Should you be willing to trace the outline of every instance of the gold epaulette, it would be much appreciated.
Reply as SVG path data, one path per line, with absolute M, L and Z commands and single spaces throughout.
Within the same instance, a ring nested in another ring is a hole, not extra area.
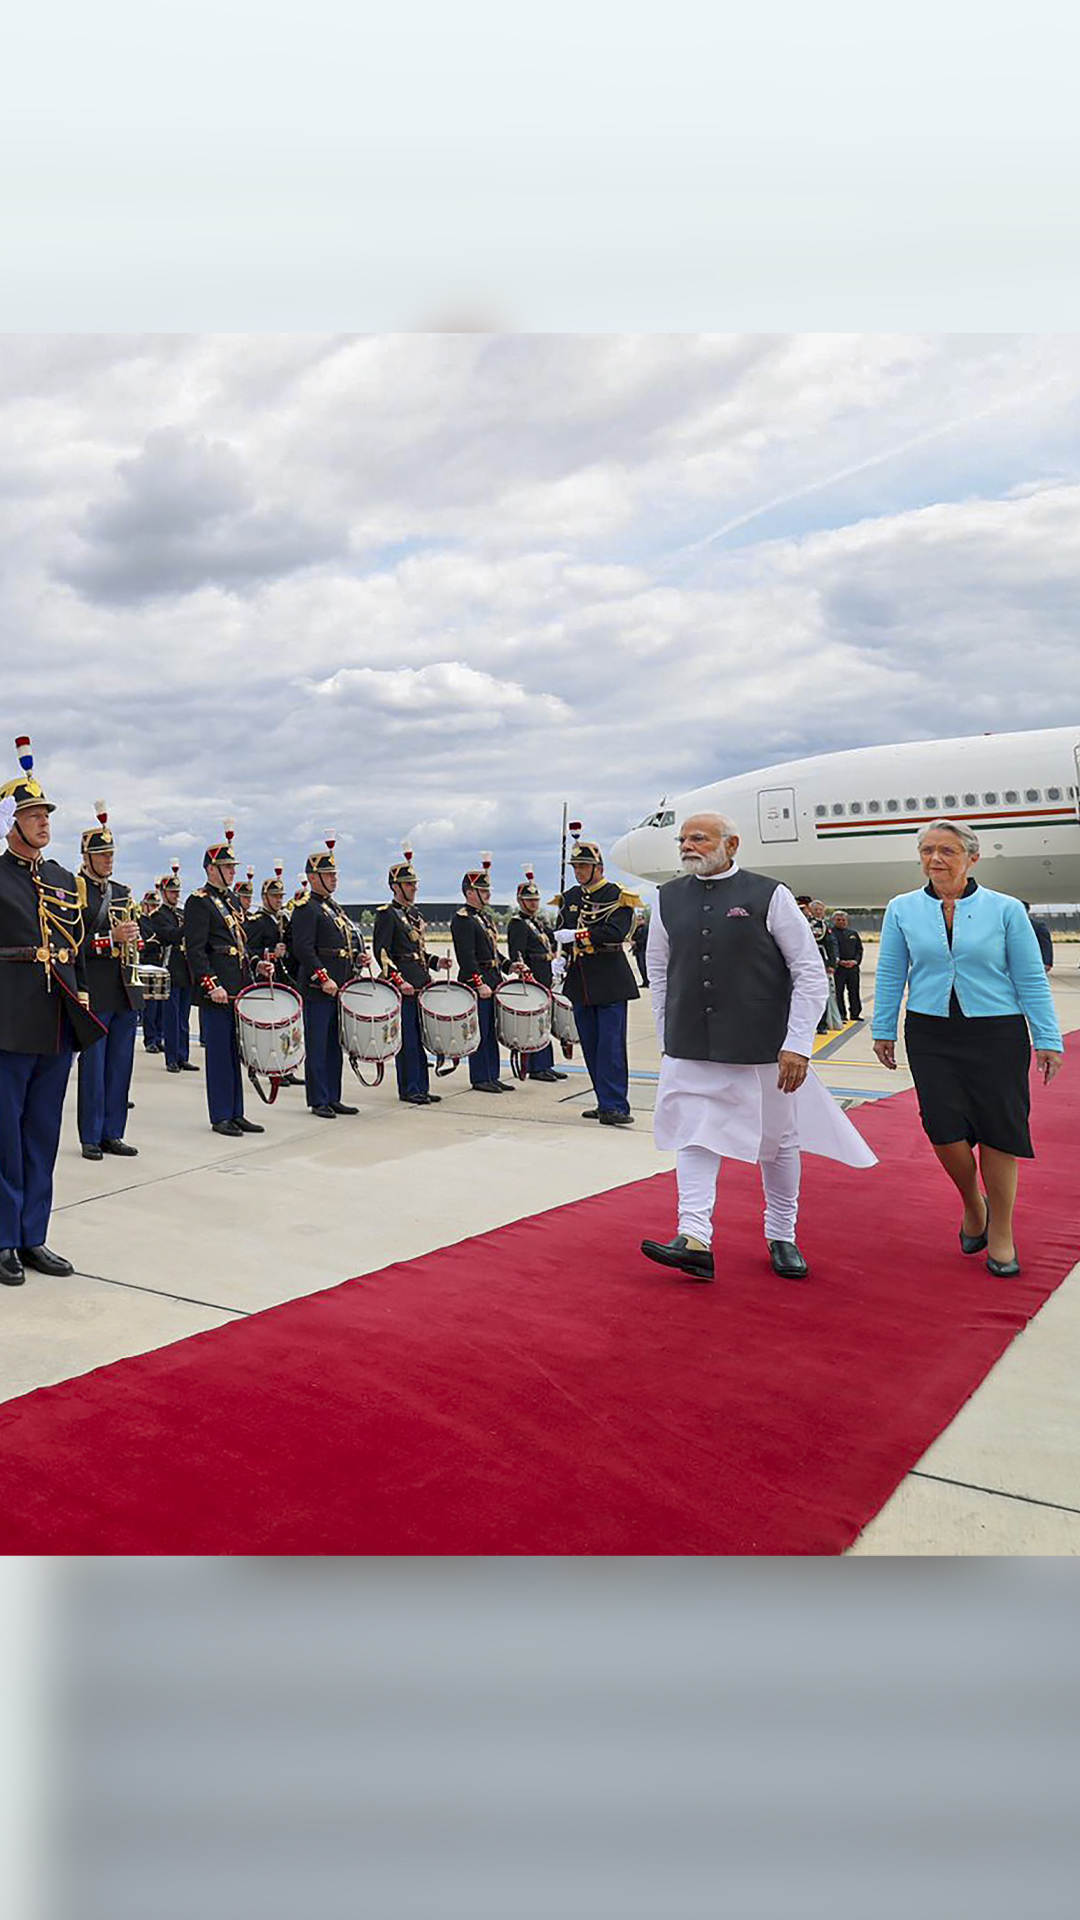
M 88 901 L 85 876 L 80 872 L 76 877 L 76 898 L 80 909 L 85 909 Z
M 644 903 L 641 897 L 624 889 L 620 889 L 620 906 L 628 906 L 636 910 L 643 908 Z
M 549 900 L 547 904 L 554 906 L 561 907 L 564 902 L 564 897 L 562 893 L 558 893 Z
M 455 917 L 469 917 L 469 910 L 465 905 L 456 910 L 456 914 Z

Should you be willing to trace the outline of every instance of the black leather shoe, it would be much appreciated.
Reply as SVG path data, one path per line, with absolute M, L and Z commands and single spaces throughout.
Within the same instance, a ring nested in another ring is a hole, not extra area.
M 356 1115 L 360 1112 L 359 1108 L 339 1102 L 331 1103 L 333 1110 L 336 1115 L 350 1116 Z
M 81 1148 L 82 1156 L 86 1159 L 93 1161 L 100 1161 L 103 1157 L 102 1147 L 99 1145 L 83 1143 Z
M 6 1248 L 0 1250 L 0 1285 L 15 1286 L 24 1284 L 25 1276 L 22 1262 L 16 1249 Z
M 19 1254 L 24 1267 L 29 1267 L 44 1274 L 56 1277 L 68 1276 L 74 1272 L 73 1264 L 65 1258 L 54 1253 L 45 1246 L 19 1249 Z
M 770 1260 L 774 1271 L 781 1277 L 792 1279 L 803 1279 L 809 1276 L 808 1264 L 794 1241 L 770 1240 L 768 1244 Z
M 262 1124 L 253 1122 L 241 1116 L 234 1123 L 241 1134 L 261 1134 L 266 1131 Z
M 421 1093 L 412 1093 L 410 1094 L 400 1095 L 399 1099 L 402 1104 L 411 1104 L 417 1106 L 422 1106 L 427 1104 L 427 1096 Z
M 243 1129 L 235 1121 L 229 1120 L 212 1124 L 212 1129 L 215 1133 L 230 1137 L 241 1137 Z
M 471 1090 L 487 1093 L 501 1093 L 503 1089 L 500 1083 L 493 1081 L 487 1081 L 474 1084 Z
M 599 1120 L 600 1116 L 600 1108 L 592 1108 L 590 1109 L 582 1110 L 580 1117 L 586 1118 L 592 1120 Z
M 422 1098 L 425 1104 L 437 1104 L 441 1103 L 442 1096 L 430 1092 L 422 1096 Z
M 553 1083 L 565 1077 L 551 1070 L 541 1070 L 528 1075 L 529 1080 L 548 1083 Z
M 323 1118 L 332 1118 L 337 1117 L 334 1107 L 329 1104 L 322 1105 L 311 1107 L 310 1110 L 313 1116 Z
M 166 1071 L 171 1074 L 178 1074 L 181 1070 L 180 1064 L 175 1063 L 173 1064 L 167 1064 Z
M 965 1233 L 962 1228 L 959 1232 L 959 1239 L 962 1252 L 966 1255 L 972 1255 L 982 1251 L 986 1248 L 988 1243 L 989 1213 L 988 1203 L 983 1195 L 986 1212 L 986 1224 L 981 1234 L 975 1236 L 971 1236 Z
M 183 1072 L 193 1072 L 197 1073 L 201 1070 L 195 1063 L 187 1062 L 181 1062 L 179 1070 Z
M 616 1111 L 600 1111 L 597 1116 L 601 1125 L 623 1127 L 635 1124 L 633 1114 Z
M 986 1265 L 989 1272 L 996 1277 L 1016 1277 L 1021 1274 L 1022 1268 L 1014 1252 L 1013 1258 L 1007 1262 L 1000 1262 L 988 1255 Z
M 641 1250 L 644 1255 L 658 1264 L 675 1268 L 697 1281 L 711 1281 L 714 1277 L 714 1263 L 711 1251 L 701 1243 L 679 1233 L 670 1243 L 659 1243 L 649 1240 L 641 1241 Z
M 550 1077 L 557 1081 L 562 1081 L 569 1078 L 568 1074 L 559 1070 L 552 1069 Z
M 102 1152 L 119 1157 L 137 1157 L 138 1150 L 122 1139 L 104 1140 L 101 1143 Z

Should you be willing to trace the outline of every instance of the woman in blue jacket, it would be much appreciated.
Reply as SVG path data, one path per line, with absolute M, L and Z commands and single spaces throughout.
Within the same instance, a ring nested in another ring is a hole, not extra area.
M 1063 1044 L 1034 931 L 1021 902 L 978 885 L 971 873 L 979 858 L 979 838 L 963 823 L 937 820 L 923 829 L 917 843 L 927 886 L 890 902 L 883 924 L 876 982 L 873 1030 L 875 1052 L 886 1068 L 896 1068 L 895 1044 L 901 999 L 907 985 L 905 1042 L 924 1130 L 965 1204 L 959 1244 L 966 1255 L 988 1249 L 987 1266 L 996 1275 L 1010 1277 L 1020 1272 L 1012 1230 L 1019 1158 L 1032 1158 L 1029 1118 L 1030 1031 L 1043 1081 L 1048 1084 L 1063 1063 Z

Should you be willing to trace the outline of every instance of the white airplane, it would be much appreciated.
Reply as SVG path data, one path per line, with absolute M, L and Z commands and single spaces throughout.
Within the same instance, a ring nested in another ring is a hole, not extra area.
M 1034 903 L 1080 901 L 1080 725 L 866 748 L 821 755 L 733 776 L 669 800 L 611 847 L 611 863 L 642 879 L 661 882 L 681 872 L 677 842 L 678 825 L 694 812 L 717 811 L 731 818 L 740 835 L 739 863 L 779 879 L 797 893 L 823 899 L 828 906 L 876 907 L 920 883 L 914 840 L 921 826 L 939 816 L 962 820 L 978 833 L 981 845 L 979 878 L 990 887 Z

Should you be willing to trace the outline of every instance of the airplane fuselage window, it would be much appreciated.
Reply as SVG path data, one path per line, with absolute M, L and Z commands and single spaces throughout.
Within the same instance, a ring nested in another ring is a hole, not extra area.
M 963 802 L 966 807 L 973 807 L 978 805 L 978 794 L 973 792 L 964 793 Z
M 823 818 L 827 816 L 828 809 L 826 805 L 822 804 L 815 805 L 814 813 L 816 818 Z
M 1030 803 L 1038 802 L 1041 797 L 1040 791 L 1036 789 L 1027 789 L 1025 792 L 1025 800 Z
M 867 804 L 867 809 L 868 813 L 881 813 L 881 802 L 878 800 L 870 800 Z
M 983 794 L 983 804 L 989 806 L 997 805 L 998 797 L 996 791 L 990 791 Z
M 845 809 L 843 803 L 834 803 L 832 806 L 832 814 L 835 816 L 843 816 Z
M 1004 799 L 1007 804 L 1016 804 L 1019 800 L 1019 794 L 1017 790 L 1006 790 L 1004 794 Z
M 886 801 L 886 810 L 895 813 L 900 810 L 900 801 L 895 798 L 891 798 Z
M 906 797 L 904 803 L 904 810 L 909 813 L 918 811 L 918 800 L 914 797 Z
M 862 802 L 858 801 L 852 801 L 849 808 L 851 815 L 861 814 L 863 810 Z
M 1061 788 L 1051 786 L 1046 791 L 1046 796 L 1049 801 L 1060 801 L 1062 796 Z M 1070 788 L 1070 798 L 1074 790 Z
M 954 809 L 958 803 L 956 794 L 945 794 L 942 798 L 942 804 L 945 809 L 950 810 Z
M 931 812 L 936 810 L 938 806 L 938 802 L 937 798 L 933 796 L 924 798 L 923 805 L 924 809 Z

